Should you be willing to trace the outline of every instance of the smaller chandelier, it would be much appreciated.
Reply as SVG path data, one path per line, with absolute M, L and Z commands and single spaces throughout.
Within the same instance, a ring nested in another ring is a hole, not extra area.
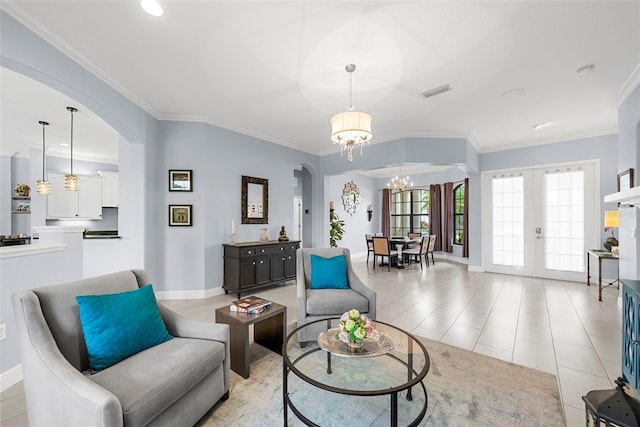
M 357 67 L 353 64 L 349 64 L 344 68 L 349 73 L 350 81 L 350 96 L 349 105 L 346 112 L 339 113 L 331 117 L 330 121 L 332 129 L 331 138 L 334 144 L 340 145 L 341 157 L 346 149 L 349 162 L 353 160 L 353 150 L 354 146 L 360 146 L 360 151 L 361 155 L 364 144 L 368 144 L 372 138 L 371 126 L 372 118 L 369 114 L 356 111 L 352 101 L 352 74 Z
M 403 178 L 396 176 L 388 183 L 387 182 L 387 187 L 394 193 L 413 189 L 414 183 L 410 181 L 409 175 Z
M 65 190 L 70 191 L 79 191 L 79 180 L 78 176 L 73 175 L 73 113 L 79 111 L 73 107 L 67 107 L 67 109 L 71 115 L 71 123 L 70 146 L 70 174 L 65 175 L 64 186 Z
M 42 180 L 37 180 L 36 185 L 36 190 L 38 194 L 42 195 L 46 195 L 51 194 L 51 183 L 45 179 L 45 167 L 46 157 L 45 153 L 46 149 L 45 140 L 45 127 L 49 125 L 49 123 L 45 121 L 38 121 L 42 126 L 43 143 L 42 148 L 43 152 L 42 161 Z

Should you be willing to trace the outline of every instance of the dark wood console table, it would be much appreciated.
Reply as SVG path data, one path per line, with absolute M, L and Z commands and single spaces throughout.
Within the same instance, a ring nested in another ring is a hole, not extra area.
M 277 284 L 296 278 L 296 251 L 300 245 L 300 241 L 281 242 L 277 241 L 244 242 L 224 244 L 224 280 L 223 287 L 226 293 L 233 292 L 237 293 L 237 297 L 241 298 L 241 293 L 249 292 L 261 287 Z

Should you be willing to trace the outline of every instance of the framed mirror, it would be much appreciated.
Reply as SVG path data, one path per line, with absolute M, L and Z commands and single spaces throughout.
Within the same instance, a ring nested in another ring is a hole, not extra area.
M 268 224 L 268 180 L 260 178 L 246 176 L 242 176 L 242 201 L 241 224 Z

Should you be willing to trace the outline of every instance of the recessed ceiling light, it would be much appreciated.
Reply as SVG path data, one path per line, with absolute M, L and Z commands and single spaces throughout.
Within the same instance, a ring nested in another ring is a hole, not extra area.
M 518 97 L 524 94 L 525 90 L 522 88 L 514 88 L 509 90 L 502 93 L 501 96 L 504 97 L 510 98 L 511 97 Z
M 143 10 L 149 14 L 153 16 L 158 16 L 156 17 L 162 16 L 164 12 L 163 9 L 159 3 L 155 0 L 141 0 L 140 4 Z
M 543 122 L 545 123 L 540 123 L 532 126 L 534 130 L 539 130 L 548 126 L 551 125 L 551 122 Z
M 69 144 L 67 143 L 61 143 L 58 145 L 65 147 L 69 147 Z
M 594 64 L 587 64 L 577 69 L 576 72 L 580 75 L 585 75 L 590 73 L 594 70 L 595 66 Z

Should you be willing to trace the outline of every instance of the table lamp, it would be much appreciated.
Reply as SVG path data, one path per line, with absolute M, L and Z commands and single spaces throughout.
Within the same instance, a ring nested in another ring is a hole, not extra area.
M 604 212 L 604 221 L 605 231 L 608 231 L 608 229 L 611 229 L 611 236 L 606 239 L 603 245 L 608 252 L 611 252 L 611 246 L 618 246 L 618 242 L 614 235 L 613 229 L 619 227 L 619 214 L 618 210 L 608 210 Z

